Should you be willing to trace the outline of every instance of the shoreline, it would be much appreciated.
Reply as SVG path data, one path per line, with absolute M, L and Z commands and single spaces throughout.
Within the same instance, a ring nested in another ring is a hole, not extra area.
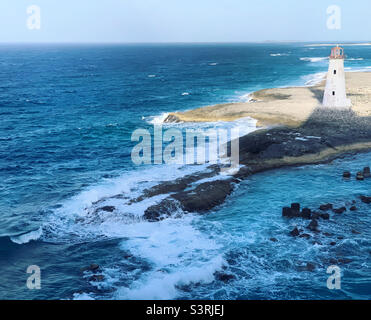
M 156 196 L 164 197 L 160 201 L 146 208 L 144 215 L 144 219 L 150 222 L 154 222 L 179 215 L 179 210 L 185 214 L 190 213 L 208 214 L 215 208 L 223 204 L 227 198 L 235 189 L 236 185 L 254 174 L 278 168 L 328 163 L 345 155 L 371 151 L 371 117 L 360 117 L 350 110 L 330 110 L 318 107 L 313 113 L 309 119 L 299 127 L 278 126 L 270 128 L 257 130 L 240 138 L 239 162 L 240 170 L 229 177 L 220 176 L 221 165 L 209 165 L 210 172 L 199 172 L 181 177 L 173 181 L 163 181 L 156 185 L 143 191 L 141 196 L 132 200 L 131 204 L 138 203 Z M 99 215 L 100 211 L 105 210 L 104 203 L 98 203 L 91 215 Z M 210 181 L 200 182 L 206 178 L 214 178 Z M 219 175 L 221 179 L 214 179 Z
M 271 88 L 259 90 L 249 94 L 250 98 L 248 102 L 227 103 L 202 107 L 182 112 L 170 112 L 164 120 L 164 123 L 195 122 L 214 122 L 223 121 L 228 122 L 247 117 L 255 118 L 258 121 L 257 126 L 262 127 L 278 125 L 286 125 L 292 127 L 298 126 L 305 122 L 316 108 L 322 103 L 322 99 L 325 83 L 325 78 L 317 84 L 310 86 L 303 86 Z M 353 103 L 352 110 L 361 116 L 371 116 L 371 72 L 346 72 L 347 92 Z
M 319 107 L 319 98 L 323 92 L 323 83 L 310 87 L 298 87 L 266 89 L 255 92 L 252 96 L 258 101 L 246 103 L 225 104 L 201 108 L 180 113 L 169 114 L 166 122 L 179 122 L 186 119 L 190 122 L 235 120 L 249 116 L 260 121 L 260 125 L 265 126 L 239 138 L 239 170 L 228 178 L 222 177 L 211 181 L 201 182 L 204 178 L 214 178 L 219 176 L 221 169 L 221 165 L 210 165 L 211 172 L 202 172 L 187 175 L 172 181 L 163 181 L 151 188 L 144 190 L 142 196 L 132 200 L 131 203 L 137 203 L 150 198 L 161 195 L 163 199 L 145 209 L 144 219 L 150 222 L 154 222 L 176 216 L 177 212 L 206 214 L 223 203 L 234 190 L 236 185 L 253 174 L 269 170 L 292 166 L 310 165 L 330 162 L 346 154 L 352 154 L 371 151 L 371 73 L 347 73 L 347 79 L 350 87 L 348 91 L 354 106 L 350 109 L 335 109 Z M 96 215 L 105 208 L 99 202 L 91 214 Z M 236 108 L 247 108 L 248 110 L 236 112 Z

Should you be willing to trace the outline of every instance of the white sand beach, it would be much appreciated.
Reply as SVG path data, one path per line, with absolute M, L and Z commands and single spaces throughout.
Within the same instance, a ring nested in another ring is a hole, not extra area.
M 204 107 L 184 112 L 170 113 L 165 122 L 177 121 L 188 122 L 233 121 L 245 117 L 251 117 L 258 120 L 258 125 L 262 126 L 278 124 L 283 124 L 293 126 L 299 125 L 308 118 L 315 108 L 319 107 L 322 101 L 325 82 L 324 80 L 321 84 L 310 87 L 295 87 L 264 89 L 251 94 L 251 101 L 242 103 L 234 103 L 222 104 Z M 347 93 L 352 102 L 352 110 L 360 116 L 371 116 L 371 72 L 348 72 L 346 75 Z

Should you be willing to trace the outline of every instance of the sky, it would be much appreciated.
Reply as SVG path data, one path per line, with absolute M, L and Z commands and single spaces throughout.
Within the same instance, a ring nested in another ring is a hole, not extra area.
M 247 42 L 280 41 L 371 41 L 371 0 L 365 0 L 208 0 L 0 0 L 0 43 L 18 42 L 89 43 L 164 42 Z M 326 12 L 330 5 L 337 5 L 341 10 L 341 23 L 336 25 L 339 29 L 328 29 L 328 20 L 332 15 Z M 32 5 L 40 7 L 40 29 L 29 29 L 29 22 L 33 13 L 27 14 L 27 8 Z

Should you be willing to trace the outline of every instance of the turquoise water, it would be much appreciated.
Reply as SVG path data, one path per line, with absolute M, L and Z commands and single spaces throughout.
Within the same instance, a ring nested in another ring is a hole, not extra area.
M 211 104 L 247 100 L 247 94 L 261 88 L 312 84 L 327 70 L 328 48 L 307 46 L 303 44 L 283 44 L 178 45 L 65 46 L 0 46 L 0 210 L 0 270 L 4 280 L 0 284 L 0 298 L 53 299 L 89 298 L 102 299 L 168 298 L 253 299 L 370 298 L 369 257 L 370 238 L 369 209 L 364 204 L 358 212 L 336 217 L 335 223 L 323 223 L 323 229 L 346 238 L 329 247 L 329 239 L 320 239 L 323 245 L 312 245 L 310 240 L 293 240 L 287 235 L 297 221 L 288 222 L 281 218 L 281 207 L 296 201 L 314 207 L 323 202 L 341 203 L 355 199 L 360 194 L 369 194 L 370 181 L 344 183 L 339 177 L 344 169 L 358 170 L 371 163 L 369 154 L 343 159 L 328 165 L 274 171 L 256 175 L 242 184 L 221 208 L 205 216 L 189 215 L 156 223 L 140 222 L 140 217 L 155 198 L 132 207 L 122 206 L 119 215 L 108 215 L 90 224 L 76 223 L 76 218 L 83 216 L 92 203 L 105 197 L 121 193 L 131 198 L 141 194 L 144 188 L 203 168 L 158 165 L 144 168 L 135 166 L 129 157 L 134 144 L 129 139 L 136 127 L 150 129 L 166 112 L 188 109 Z M 342 290 L 333 292 L 326 288 L 326 258 L 338 255 L 353 259 L 351 263 L 344 265 Z M 346 47 L 348 70 L 369 70 L 371 65 L 370 47 Z M 42 290 L 26 289 L 27 266 L 35 264 L 42 269 Z M 100 283 L 90 282 L 80 268 L 98 262 L 106 279 Z M 236 278 L 226 283 L 215 278 L 214 272 L 224 268 Z M 315 272 L 297 272 L 297 266 L 310 261 L 316 265 Z M 357 229 L 361 234 L 353 235 L 350 229 Z M 278 238 L 278 242 L 269 241 L 270 237 Z

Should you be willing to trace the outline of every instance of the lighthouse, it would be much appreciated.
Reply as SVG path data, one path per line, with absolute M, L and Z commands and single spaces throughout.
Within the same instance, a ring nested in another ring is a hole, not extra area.
M 344 65 L 344 59 L 345 57 L 343 48 L 337 46 L 332 48 L 330 57 L 329 58 L 329 67 L 327 75 L 326 85 L 322 104 L 324 107 L 335 108 L 351 108 L 351 103 L 350 99 L 347 99 L 346 92 L 345 76 Z

